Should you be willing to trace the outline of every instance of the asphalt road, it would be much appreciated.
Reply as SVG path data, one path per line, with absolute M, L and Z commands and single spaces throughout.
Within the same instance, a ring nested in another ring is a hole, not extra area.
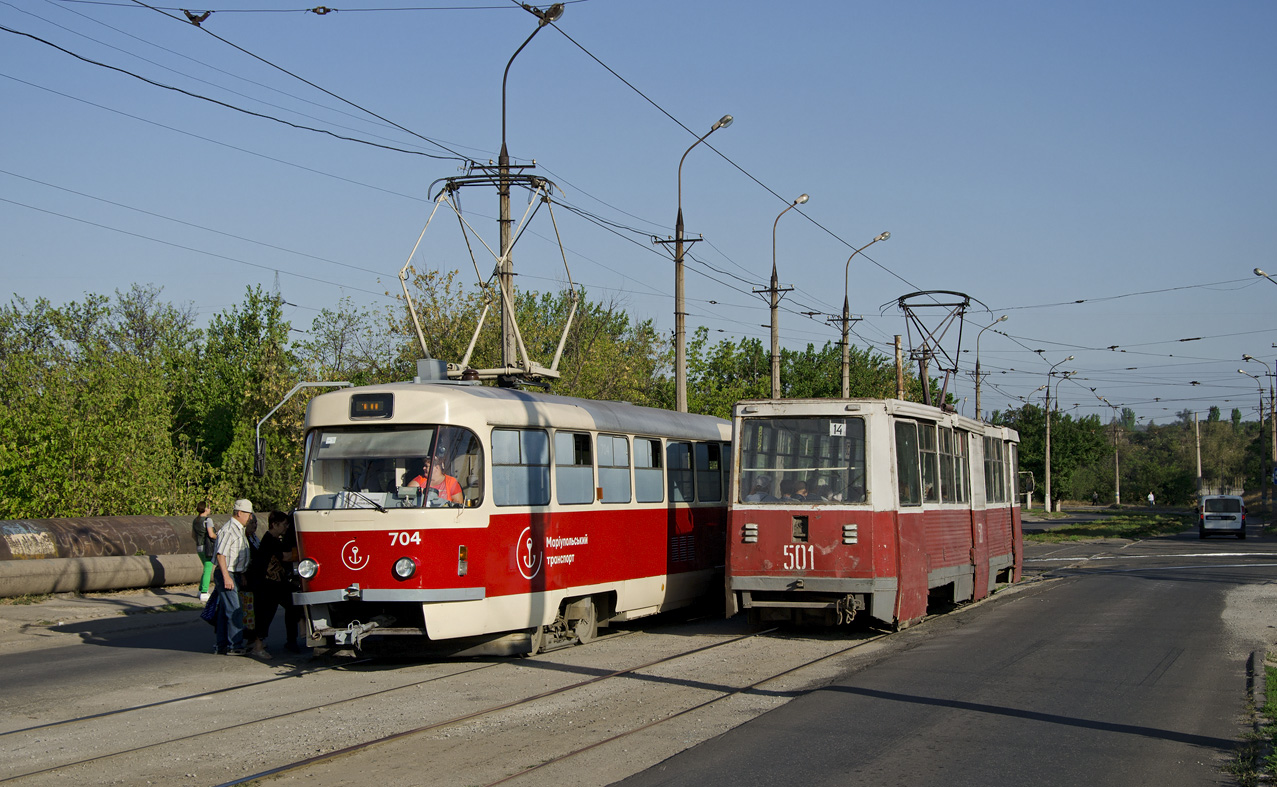
M 1264 539 L 1199 541 L 1193 532 L 1135 544 L 1031 545 L 1029 567 L 1046 578 L 1008 598 L 935 620 L 899 639 L 895 649 L 872 664 L 621 783 L 627 787 L 680 785 L 748 787 L 779 784 L 824 785 L 1155 785 L 1160 786 L 1232 784 L 1223 770 L 1245 730 L 1242 713 L 1247 697 L 1246 661 L 1269 623 L 1239 628 L 1228 621 L 1227 609 L 1277 576 L 1277 543 Z M 1261 604 L 1258 613 L 1277 619 Z

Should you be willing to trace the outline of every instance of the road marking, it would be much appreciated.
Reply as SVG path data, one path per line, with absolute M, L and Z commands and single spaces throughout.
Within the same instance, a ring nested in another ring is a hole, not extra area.
M 1205 558 L 1226 557 L 1230 558 L 1249 557 L 1264 557 L 1268 558 L 1277 557 L 1277 553 L 1265 552 L 1254 552 L 1250 553 L 1208 553 L 1133 555 L 1129 554 L 1117 555 L 1105 555 L 1083 556 L 1068 558 L 1025 558 L 1022 563 L 1069 562 L 1074 562 L 1096 560 L 1120 560 L 1146 558 L 1153 559 L 1178 558 Z

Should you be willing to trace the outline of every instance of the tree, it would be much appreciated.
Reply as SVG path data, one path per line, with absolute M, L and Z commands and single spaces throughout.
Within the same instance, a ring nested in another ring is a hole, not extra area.
M 256 423 L 277 405 L 298 380 L 299 363 L 288 344 L 290 325 L 283 318 L 280 298 L 266 293 L 259 287 L 248 288 L 242 304 L 212 318 L 199 363 L 199 383 L 186 414 L 192 427 L 193 441 L 205 462 L 220 471 L 220 478 L 239 496 L 250 498 L 259 509 L 290 507 L 300 486 L 302 426 L 306 398 L 295 397 L 262 427 L 271 472 L 259 479 L 252 473 Z
M 177 383 L 171 376 L 171 360 L 185 356 L 195 334 L 177 310 L 157 303 L 158 290 L 136 287 L 128 294 L 117 293 L 116 303 L 95 294 L 57 308 L 42 298 L 32 305 L 17 297 L 0 314 L 0 397 L 7 415 L 0 423 L 0 518 L 172 513 L 189 510 L 197 497 L 215 485 L 215 480 L 174 429 L 174 400 Z

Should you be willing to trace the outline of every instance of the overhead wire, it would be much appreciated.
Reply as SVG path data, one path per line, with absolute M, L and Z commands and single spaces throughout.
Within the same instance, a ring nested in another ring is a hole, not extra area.
M 39 36 L 14 29 L 0 24 L 0 31 L 28 38 L 48 46 L 86 63 L 120 73 L 156 87 L 175 92 L 251 116 L 272 121 L 301 130 L 324 134 L 340 139 L 387 150 L 437 159 L 450 158 L 421 151 L 415 151 L 374 142 L 336 133 L 332 131 L 296 123 L 268 114 L 257 112 L 175 86 L 165 84 L 120 67 L 101 62 L 72 51 Z
M 443 143 L 420 134 L 385 117 L 371 110 L 353 102 L 262 57 L 220 36 L 201 25 L 195 25 L 199 30 L 232 48 L 317 90 L 354 108 L 428 143 L 448 152 L 452 158 L 465 163 L 471 159 L 453 150 Z M 148 8 L 174 21 L 184 24 L 190 23 L 174 15 L 155 7 L 149 5 L 141 0 L 132 0 L 135 4 Z M 424 153 L 432 158 L 443 159 L 450 158 Z

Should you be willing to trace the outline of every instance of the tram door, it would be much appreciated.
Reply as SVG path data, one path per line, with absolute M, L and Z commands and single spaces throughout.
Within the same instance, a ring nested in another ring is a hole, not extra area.
M 897 606 L 894 617 L 903 624 L 921 617 L 926 614 L 929 569 L 925 549 L 925 532 L 922 508 L 923 492 L 921 466 L 919 459 L 919 438 L 917 425 L 914 421 L 896 420 L 894 424 L 894 449 L 896 461 L 897 499 L 895 510 L 898 565 L 897 570 Z

